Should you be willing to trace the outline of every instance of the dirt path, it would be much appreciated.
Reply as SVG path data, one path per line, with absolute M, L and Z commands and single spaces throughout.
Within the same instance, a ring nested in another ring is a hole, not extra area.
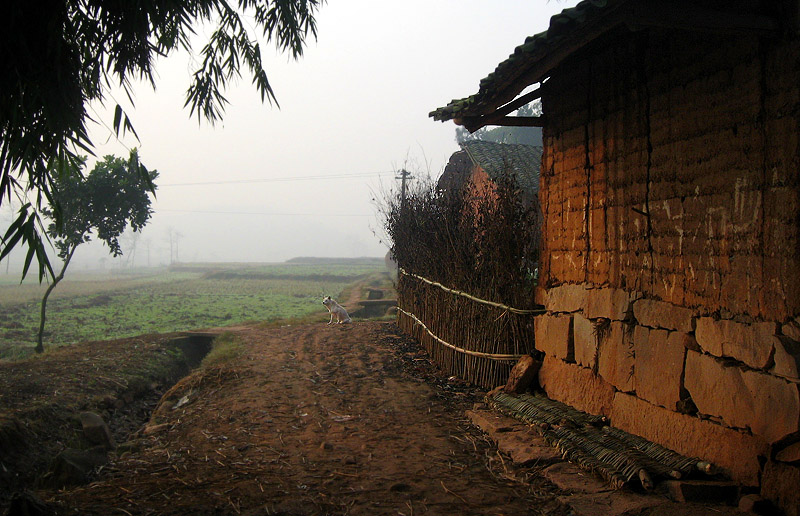
M 390 323 L 369 322 L 335 326 L 319 324 L 268 329 L 251 328 L 238 332 L 245 352 L 238 358 L 187 377 L 167 394 L 135 451 L 123 454 L 104 469 L 96 483 L 69 491 L 39 494 L 62 505 L 61 514 L 366 514 L 443 514 L 565 514 L 569 511 L 555 500 L 556 489 L 539 478 L 526 485 L 509 479 L 514 474 L 493 447 L 464 418 L 464 412 L 483 394 L 436 375 L 422 353 Z

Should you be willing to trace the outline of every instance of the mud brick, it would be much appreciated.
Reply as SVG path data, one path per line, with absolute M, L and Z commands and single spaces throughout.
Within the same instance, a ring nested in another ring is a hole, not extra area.
M 681 380 L 683 372 L 686 349 L 677 339 L 670 339 L 670 331 L 659 329 L 647 331 L 645 327 L 637 326 L 634 335 L 636 390 L 638 396 L 654 404 L 673 410 L 680 399 Z
M 557 279 L 566 283 L 571 283 L 575 284 L 584 280 L 586 267 L 585 252 L 580 246 L 575 250 L 568 250 L 561 253 L 562 261 L 560 274 Z
M 680 331 L 687 333 L 694 330 L 694 311 L 688 308 L 676 306 L 670 303 L 648 299 L 639 299 L 633 305 L 634 316 L 639 324 L 653 328 L 661 328 Z
M 620 391 L 631 392 L 635 389 L 634 358 L 632 336 L 630 332 L 626 331 L 627 326 L 618 321 L 613 321 L 605 332 L 601 332 L 598 337 L 599 341 L 598 374 L 604 379 Z
M 605 250 L 606 248 L 607 235 L 606 226 L 606 214 L 604 209 L 600 208 L 598 209 L 591 209 L 589 212 L 589 236 L 591 243 L 591 248 L 594 250 Z
M 785 294 L 789 292 L 795 292 L 800 289 L 800 261 L 796 260 L 794 254 L 786 257 L 782 256 L 764 258 L 764 267 L 765 273 L 764 282 L 771 287 L 758 290 L 760 307 L 762 316 L 768 320 L 784 320 L 791 316 L 796 316 L 800 311 L 800 296 Z
M 719 320 L 709 317 L 702 317 L 697 320 L 697 328 L 695 334 L 698 345 L 709 354 L 719 357 L 730 357 L 740 361 L 755 369 L 762 369 L 769 365 L 777 339 L 774 338 L 777 332 L 777 325 L 773 322 L 760 322 L 751 324 L 741 323 L 731 320 Z
M 587 279 L 589 282 L 598 284 L 607 282 L 610 269 L 609 252 L 594 251 L 589 252 L 588 269 L 589 273 Z
M 589 413 L 600 415 L 609 415 L 615 391 L 614 387 L 588 369 L 577 365 L 568 363 L 548 355 L 545 359 L 539 374 L 539 383 L 550 398 L 557 400 Z
M 653 289 L 653 295 L 657 296 L 666 302 L 677 305 L 681 305 L 686 304 L 685 282 L 686 284 L 685 270 L 682 268 L 678 270 L 661 270 L 655 275 Z
M 763 266 L 763 258 L 749 255 L 734 255 L 730 259 L 730 272 L 720 284 L 720 303 L 733 313 L 754 314 L 759 314 L 758 303 L 762 282 L 761 273 Z
M 574 357 L 576 362 L 580 365 L 590 368 L 594 368 L 596 363 L 597 351 L 597 342 L 592 321 L 584 317 L 578 313 L 573 315 L 573 334 L 575 353 Z
M 643 437 L 682 454 L 700 458 L 718 466 L 734 480 L 749 486 L 757 486 L 759 482 L 760 466 L 758 458 L 767 454 L 769 447 L 762 439 L 694 417 L 674 412 L 651 404 L 634 396 L 618 392 L 614 398 L 611 420 L 614 426 L 626 431 Z
M 564 360 L 574 361 L 574 350 L 572 328 L 572 315 L 542 315 L 536 317 L 534 321 L 535 339 L 535 345 L 536 349 L 543 352 L 549 356 L 554 356 Z
M 750 428 L 754 434 L 763 437 L 766 442 L 773 443 L 795 432 L 800 431 L 800 393 L 797 385 L 772 375 L 747 369 L 741 369 L 711 356 L 692 351 L 687 351 L 685 375 L 685 385 L 700 413 L 720 417 L 728 426 L 740 428 Z

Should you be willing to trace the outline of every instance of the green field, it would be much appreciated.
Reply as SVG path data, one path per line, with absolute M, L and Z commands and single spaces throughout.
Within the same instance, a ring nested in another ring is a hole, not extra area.
M 184 264 L 167 269 L 68 275 L 56 288 L 48 301 L 45 346 L 58 346 L 86 340 L 105 340 L 150 333 L 162 333 L 216 326 L 226 326 L 248 321 L 273 321 L 291 318 L 304 318 L 318 313 L 322 319 L 326 312 L 320 301 L 324 295 L 339 297 L 344 289 L 358 281 L 380 282 L 386 271 L 382 259 L 363 259 L 271 264 Z M 34 346 L 39 322 L 40 304 L 46 285 L 16 283 L 18 278 L 7 277 L 8 281 L 0 282 L 0 359 L 27 356 Z

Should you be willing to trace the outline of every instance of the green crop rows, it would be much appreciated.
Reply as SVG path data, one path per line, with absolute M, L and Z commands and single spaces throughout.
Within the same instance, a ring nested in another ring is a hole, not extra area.
M 303 318 L 318 313 L 321 321 L 326 312 L 320 301 L 324 295 L 338 296 L 347 285 L 374 274 L 381 274 L 385 269 L 382 263 L 373 260 L 331 264 L 279 264 L 247 265 L 209 264 L 175 267 L 168 271 L 96 276 L 82 275 L 69 276 L 56 287 L 47 304 L 45 346 L 58 346 L 86 340 L 106 340 L 150 333 L 161 333 L 235 324 L 247 321 L 268 321 Z M 38 328 L 41 298 L 46 286 L 23 284 L 0 284 L 0 359 L 27 356 L 34 345 Z

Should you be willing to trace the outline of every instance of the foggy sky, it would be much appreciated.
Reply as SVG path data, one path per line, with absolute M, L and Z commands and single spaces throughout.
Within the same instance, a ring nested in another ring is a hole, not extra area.
M 393 171 L 405 166 L 416 175 L 427 173 L 438 177 L 451 154 L 457 150 L 454 123 L 433 122 L 428 113 L 452 100 L 477 93 L 478 83 L 530 35 L 546 30 L 550 16 L 578 1 L 413 0 L 402 2 L 379 2 L 364 0 L 331 0 L 318 12 L 318 40 L 309 39 L 304 55 L 295 63 L 266 44 L 262 45 L 265 68 L 281 108 L 263 103 L 246 75 L 225 94 L 230 102 L 223 122 L 213 127 L 192 117 L 183 105 L 193 66 L 188 55 L 176 55 L 159 62 L 156 92 L 147 84 L 135 84 L 135 109 L 119 90 L 106 100 L 106 107 L 95 105 L 89 115 L 105 123 L 91 126 L 91 135 L 99 155 L 112 154 L 126 156 L 129 148 L 138 147 L 143 164 L 160 172 L 154 216 L 139 238 L 135 255 L 136 266 L 149 265 L 170 263 L 169 232 L 180 234 L 177 247 L 179 261 L 280 261 L 296 256 L 382 256 L 387 249 L 373 233 L 381 229 L 372 198 L 395 186 Z M 129 113 L 141 141 L 127 135 L 120 144 L 110 133 L 116 101 Z M 95 268 L 105 256 L 107 268 L 113 266 L 106 248 L 95 244 L 78 249 L 72 268 Z M 129 254 L 130 243 L 123 240 L 123 250 Z M 3 221 L 11 217 L 4 206 Z

